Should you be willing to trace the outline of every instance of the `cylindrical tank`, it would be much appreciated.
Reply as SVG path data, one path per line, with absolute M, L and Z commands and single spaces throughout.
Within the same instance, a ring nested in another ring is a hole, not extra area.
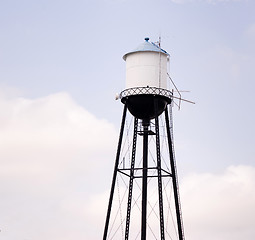
M 168 56 L 167 52 L 163 50 L 156 45 L 148 41 L 150 39 L 145 37 L 145 42 L 138 46 L 135 50 L 124 55 L 123 58 L 126 62 L 126 88 L 143 87 L 155 87 L 160 88 L 167 89 L 167 64 Z
M 161 114 L 166 108 L 167 104 L 171 102 L 171 92 L 167 88 L 167 62 L 169 59 L 169 54 L 154 43 L 149 42 L 149 38 L 145 38 L 145 41 L 134 50 L 124 55 L 123 58 L 126 62 L 126 86 L 125 90 L 121 92 L 120 96 L 123 103 L 126 103 L 131 114 L 138 118 L 147 120 L 152 119 Z

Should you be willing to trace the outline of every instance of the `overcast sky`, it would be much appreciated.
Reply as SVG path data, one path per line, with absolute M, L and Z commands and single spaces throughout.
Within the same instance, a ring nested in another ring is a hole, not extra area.
M 152 42 L 162 38 L 162 47 L 170 53 L 170 75 L 180 90 L 190 90 L 182 97 L 195 101 L 195 105 L 183 103 L 180 111 L 174 108 L 174 135 L 186 240 L 255 240 L 255 129 L 254 96 L 255 80 L 255 2 L 251 0 L 97 0 L 49 0 L 1 0 L 0 6 L 0 240 L 65 240 L 82 239 L 95 240 L 102 239 L 103 230 L 123 105 L 114 99 L 116 94 L 125 88 L 125 63 L 122 58 L 125 53 L 135 48 L 148 36 Z

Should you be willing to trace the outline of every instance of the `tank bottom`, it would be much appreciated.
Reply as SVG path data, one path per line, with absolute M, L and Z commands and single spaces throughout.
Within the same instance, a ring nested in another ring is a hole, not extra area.
M 140 119 L 146 120 L 156 118 L 154 117 L 158 116 L 163 113 L 169 103 L 171 103 L 171 99 L 167 97 L 159 95 L 149 94 L 141 94 L 137 95 L 131 95 L 127 97 L 121 99 L 122 102 L 127 104 L 128 109 L 132 115 Z

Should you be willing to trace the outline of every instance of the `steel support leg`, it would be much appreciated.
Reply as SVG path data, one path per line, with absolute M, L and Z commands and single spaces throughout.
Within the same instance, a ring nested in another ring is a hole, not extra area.
M 125 240 L 128 240 L 129 236 L 130 216 L 131 214 L 132 193 L 133 189 L 134 174 L 135 158 L 136 150 L 137 136 L 137 132 L 138 120 L 139 119 L 135 118 L 134 123 L 133 144 L 132 151 L 131 167 L 130 172 L 129 190 L 127 208 L 126 223 L 125 236 Z
M 124 129 L 126 116 L 127 108 L 127 104 L 125 104 L 124 107 L 121 126 L 119 139 L 117 151 L 113 176 L 111 190 L 109 199 L 108 208 L 105 225 L 103 240 L 106 240 L 107 238 L 109 224 L 111 211 L 113 198 L 117 174 L 119 162 L 120 155 L 122 142 Z
M 165 113 L 166 129 L 167 131 L 168 143 L 170 158 L 171 171 L 172 175 L 172 180 L 174 193 L 175 205 L 177 221 L 178 231 L 179 236 L 179 240 L 184 240 L 184 234 L 182 220 L 181 215 L 181 211 L 179 199 L 178 185 L 177 178 L 177 173 L 176 166 L 174 158 L 172 141 L 171 137 L 169 119 L 168 110 L 166 107 Z
M 160 146 L 159 127 L 158 115 L 155 119 L 156 137 L 156 144 L 157 162 L 158 181 L 158 187 L 159 205 L 160 224 L 160 226 L 161 240 L 165 240 L 164 223 L 163 203 L 162 186 L 162 180 L 161 167 L 161 163 Z M 156 99 L 154 103 L 155 110 L 157 113 L 158 109 L 158 102 Z

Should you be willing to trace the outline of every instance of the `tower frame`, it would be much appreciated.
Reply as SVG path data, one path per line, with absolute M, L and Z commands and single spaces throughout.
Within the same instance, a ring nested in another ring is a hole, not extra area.
M 117 172 L 122 173 L 129 177 L 128 196 L 126 212 L 125 236 L 125 240 L 129 240 L 130 224 L 131 219 L 133 186 L 133 182 L 136 177 L 142 178 L 142 190 L 141 213 L 141 240 L 147 240 L 147 202 L 148 178 L 153 177 L 148 175 L 148 170 L 151 169 L 148 165 L 148 135 L 156 135 L 156 142 L 155 146 L 156 148 L 157 164 L 156 168 L 157 172 L 156 176 L 158 180 L 158 199 L 159 215 L 160 237 L 161 240 L 165 240 L 164 210 L 163 206 L 162 185 L 162 177 L 170 177 L 172 180 L 172 184 L 174 196 L 176 218 L 178 233 L 178 240 L 184 240 L 184 234 L 178 186 L 177 173 L 176 165 L 174 155 L 173 142 L 170 127 L 170 119 L 172 122 L 171 115 L 169 119 L 168 105 L 171 107 L 172 98 L 171 97 L 152 94 L 148 93 L 147 96 L 151 98 L 153 102 L 153 109 L 154 113 L 150 119 L 147 114 L 145 118 L 134 116 L 134 127 L 132 145 L 132 151 L 131 164 L 130 168 L 122 168 L 119 166 L 120 160 L 120 154 L 122 146 L 123 133 L 124 131 L 127 111 L 130 107 L 129 96 L 123 94 L 122 99 L 124 106 L 120 131 L 119 139 L 116 156 L 111 188 L 103 237 L 103 240 L 107 240 L 112 207 L 112 204 L 116 183 Z M 161 168 L 161 156 L 159 126 L 159 122 L 158 118 L 161 114 L 165 114 L 165 128 L 166 128 L 169 157 L 171 169 L 171 172 L 167 172 Z M 141 176 L 135 176 L 133 171 L 138 170 L 135 166 L 136 157 L 137 137 L 138 134 L 143 136 L 143 151 L 142 168 L 138 169 L 142 172 Z M 149 130 L 150 122 L 151 119 L 155 119 L 155 133 Z M 139 118 L 142 124 L 142 131 L 138 131 L 138 124 Z M 158 108 L 162 106 L 162 102 L 163 100 L 166 104 L 163 110 Z M 168 95 L 170 91 L 164 90 Z M 129 174 L 123 172 L 124 170 L 129 172 Z M 162 176 L 162 171 L 164 172 L 164 176 Z

